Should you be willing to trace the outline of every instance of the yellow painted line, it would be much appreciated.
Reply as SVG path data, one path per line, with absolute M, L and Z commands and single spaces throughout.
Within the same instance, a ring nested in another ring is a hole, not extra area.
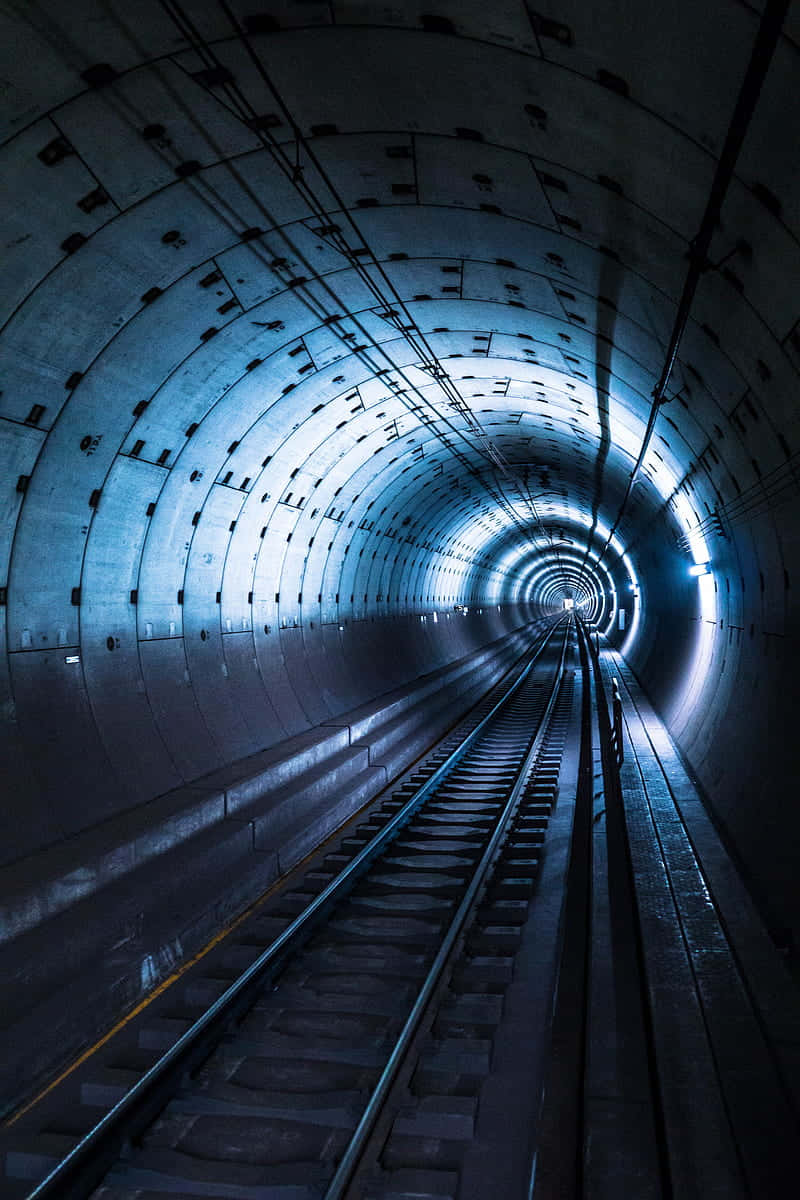
M 196 954 L 157 986 L 124 1017 L 10 1117 L 4 1120 L 2 1127 L 8 1128 L 12 1126 L 91 1057 L 132 1020 L 185 974 L 233 931 L 279 889 L 285 887 L 292 876 L 303 869 L 308 862 L 325 850 L 326 846 L 337 838 L 343 836 L 349 825 L 363 818 L 363 812 L 375 802 L 377 796 L 371 798 L 299 862 L 277 880 L 232 922 L 218 933 Z M 379 797 L 392 784 L 388 784 L 378 793 Z M 430 752 L 429 747 L 419 758 Z

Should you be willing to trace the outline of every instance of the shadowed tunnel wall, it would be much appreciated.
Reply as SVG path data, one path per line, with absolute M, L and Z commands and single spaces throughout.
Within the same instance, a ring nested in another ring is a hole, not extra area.
M 615 538 L 608 540 L 640 445 L 694 238 L 759 22 L 756 10 L 732 0 L 652 6 L 584 3 L 399 5 L 291 3 L 234 7 L 242 38 L 218 3 L 108 4 L 3 3 L 1 439 L 4 861 L 12 862 L 347 710 L 488 643 L 576 597 L 622 647 L 689 759 L 775 931 L 798 924 L 796 751 L 786 718 L 797 708 L 799 188 L 796 168 L 798 7 L 792 6 L 736 168 L 656 431 Z

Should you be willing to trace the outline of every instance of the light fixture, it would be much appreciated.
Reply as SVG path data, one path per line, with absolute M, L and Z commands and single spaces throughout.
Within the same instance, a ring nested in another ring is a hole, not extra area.
M 702 563 L 696 563 L 689 567 L 689 575 L 696 577 L 711 573 L 710 572 L 710 562 L 704 562 Z

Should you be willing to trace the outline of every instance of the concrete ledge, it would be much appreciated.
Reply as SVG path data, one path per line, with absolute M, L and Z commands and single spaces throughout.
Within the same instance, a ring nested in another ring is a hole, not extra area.
M 3 948 L 3 988 L 1 1008 L 3 1023 L 43 999 L 51 988 L 56 989 L 65 978 L 79 971 L 97 955 L 121 956 L 147 936 L 147 929 L 159 907 L 172 912 L 182 900 L 181 891 L 190 892 L 190 871 L 209 873 L 226 871 L 253 851 L 252 826 L 246 822 L 225 822 L 211 829 L 203 830 L 167 854 L 170 870 L 164 871 L 164 859 L 152 859 L 131 872 L 23 934 Z M 172 932 L 169 941 L 180 936 L 180 926 Z
M 385 732 L 374 741 L 370 762 L 403 737 L 400 724 L 392 731 L 389 723 L 414 709 L 414 721 L 429 697 L 440 696 L 442 706 L 452 702 L 467 674 L 483 685 L 490 666 L 510 662 L 520 651 L 526 635 L 518 631 L 483 649 L 344 715 L 339 721 L 305 731 L 272 748 L 236 762 L 39 853 L 4 868 L 0 885 L 0 945 L 25 933 L 150 861 L 171 851 L 203 829 L 208 829 L 251 804 L 272 804 L 267 798 L 379 729 Z M 373 743 L 363 743 L 362 748 L 368 751 Z
M 284 829 L 307 816 L 319 800 L 338 796 L 347 792 L 353 779 L 369 768 L 369 755 L 365 748 L 353 748 L 339 752 L 319 768 L 314 769 L 297 778 L 294 782 L 270 794 L 268 808 L 260 800 L 246 808 L 236 810 L 235 815 L 253 821 L 255 844 L 265 841 L 265 831 L 269 831 L 270 844 L 275 844 L 282 837 Z
M 506 640 L 509 644 L 504 650 L 498 650 L 497 643 L 454 662 L 434 673 L 355 709 L 340 719 L 348 723 L 352 742 L 360 741 L 441 690 L 454 688 L 465 676 L 479 672 L 489 664 L 505 654 L 508 661 L 521 652 L 523 637 L 518 634 L 510 634 Z
M 186 786 L 163 796 L 28 859 L 24 859 L 4 868 L 0 885 L 0 944 L 23 933 L 94 893 L 153 858 L 179 845 L 200 831 L 217 825 L 225 817 L 225 796 L 223 791 L 197 786 Z
M 44 1078 L 120 1017 L 235 916 L 260 891 L 280 874 L 276 855 L 253 853 L 251 824 L 230 821 L 221 828 L 202 832 L 167 856 L 169 868 L 158 858 L 21 937 L 4 949 L 0 1059 L 3 1065 L 0 1109 L 14 1105 Z
M 512 665 L 530 639 L 530 630 L 519 631 L 346 715 L 339 722 L 318 726 L 268 750 L 239 761 L 4 870 L 0 896 L 0 968 L 4 981 L 0 1044 L 4 1079 L 0 1105 L 10 1106 L 144 996 L 185 958 L 198 951 L 215 933 L 403 771 Z
M 220 789 L 225 795 L 226 811 L 233 811 L 249 803 L 268 792 L 288 784 L 302 774 L 326 761 L 350 745 L 349 727 L 345 724 L 341 726 L 323 725 L 297 735 L 267 750 L 237 761 L 229 766 L 205 776 L 193 786 L 201 790 Z
M 387 782 L 384 767 L 370 767 L 361 772 L 346 796 L 331 801 L 327 796 L 318 802 L 314 810 L 296 821 L 294 827 L 284 831 L 282 843 L 278 850 L 278 862 L 281 875 L 288 871 L 342 824 L 362 805 L 383 788 Z M 272 843 L 269 829 L 262 834 L 256 828 L 256 845 L 258 849 L 272 849 Z
M 450 687 L 406 709 L 391 721 L 352 745 L 368 747 L 370 763 L 384 765 L 389 778 L 393 778 L 424 749 L 425 744 L 441 736 L 445 731 L 451 719 L 454 689 Z M 459 700 L 465 709 L 500 678 L 509 660 L 504 657 L 502 661 L 473 671 L 470 686 L 458 691 Z

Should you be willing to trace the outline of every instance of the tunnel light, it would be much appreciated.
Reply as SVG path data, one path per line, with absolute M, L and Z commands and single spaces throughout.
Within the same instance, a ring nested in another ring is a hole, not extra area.
M 689 575 L 696 577 L 705 575 L 710 573 L 710 562 L 703 562 L 701 563 L 696 563 L 689 567 Z
M 67 655 L 64 660 L 66 664 L 76 664 L 80 662 L 80 655 Z
M 570 598 L 564 598 L 563 605 L 565 610 L 572 610 L 574 607 L 574 599 Z

